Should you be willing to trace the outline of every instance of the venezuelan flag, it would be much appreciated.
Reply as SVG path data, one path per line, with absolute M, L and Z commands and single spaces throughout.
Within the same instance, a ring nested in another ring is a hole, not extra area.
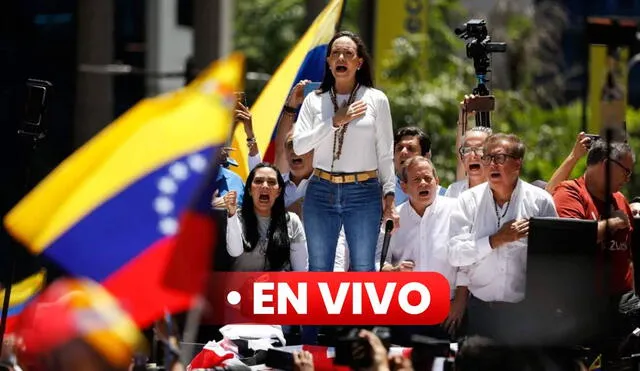
M 209 180 L 217 166 L 210 166 L 218 150 L 230 137 L 234 99 L 233 91 L 241 90 L 244 60 L 241 55 L 235 54 L 226 59 L 215 63 L 188 87 L 174 93 L 142 101 L 106 128 L 66 160 L 17 205 L 4 219 L 7 230 L 34 253 L 46 255 L 74 275 L 89 278 L 104 285 L 121 303 L 140 326 L 146 326 L 169 310 L 173 313 L 190 307 L 192 297 L 186 293 L 167 289 L 163 284 L 165 272 L 174 248 L 181 217 L 203 182 Z M 202 213 L 202 206 L 192 212 Z M 212 219 L 208 226 L 214 228 Z M 181 274 L 196 273 L 191 270 Z
M 314 81 L 321 81 L 323 77 L 328 43 L 335 33 L 340 21 L 344 5 L 344 0 L 332 0 L 318 16 L 275 73 L 265 87 L 251 109 L 254 125 L 254 130 L 259 150 L 263 155 L 263 161 L 274 162 L 275 156 L 274 142 L 276 131 L 276 126 L 287 98 L 293 86 L 300 80 L 307 79 Z M 235 170 L 244 180 L 248 175 L 248 149 L 246 143 L 246 136 L 241 125 L 234 132 L 232 147 L 239 149 L 230 155 L 239 165 Z
M 15 332 L 18 319 L 25 308 L 38 294 L 44 286 L 46 278 L 46 272 L 43 270 L 17 283 L 12 285 L 9 300 L 9 305 L 7 315 L 7 322 L 5 328 L 5 332 L 9 334 Z M 0 300 L 4 300 L 5 292 L 5 288 L 0 291 Z
M 29 359 L 38 355 L 44 355 L 73 339 L 81 338 L 105 360 L 119 369 L 129 366 L 133 353 L 146 350 L 145 340 L 135 323 L 120 306 L 116 299 L 98 283 L 87 279 L 61 278 L 50 285 L 27 307 L 17 329 L 17 334 L 23 339 L 26 352 L 24 356 Z

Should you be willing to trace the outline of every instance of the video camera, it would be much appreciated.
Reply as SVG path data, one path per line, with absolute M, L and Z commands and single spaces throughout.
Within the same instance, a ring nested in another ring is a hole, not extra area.
M 335 355 L 334 364 L 338 365 L 347 366 L 354 370 L 366 369 L 372 366 L 373 362 L 373 351 L 367 339 L 363 338 L 359 336 L 360 328 L 353 328 L 344 336 L 339 337 L 335 349 Z M 391 338 L 390 329 L 385 327 L 374 327 L 371 331 L 377 336 L 388 351 L 391 345 Z
M 485 20 L 471 19 L 461 27 L 455 29 L 455 32 L 458 37 L 465 40 L 470 40 L 466 45 L 466 53 L 468 58 L 473 59 L 474 63 L 475 72 L 478 77 L 482 76 L 483 81 L 490 67 L 490 63 L 489 54 L 506 52 L 507 45 L 503 42 L 492 42 L 487 29 Z
M 413 335 L 411 339 L 412 341 L 412 350 L 411 354 L 412 364 L 415 370 L 431 370 L 436 369 L 446 371 L 453 370 L 457 351 L 458 344 L 421 335 Z
M 503 42 L 492 42 L 487 29 L 485 20 L 477 19 L 471 19 L 463 25 L 455 29 L 455 33 L 460 39 L 469 40 L 466 45 L 466 53 L 467 57 L 473 60 L 476 78 L 477 78 L 477 85 L 473 90 L 473 94 L 479 96 L 489 96 L 490 92 L 486 85 L 487 80 L 486 76 L 490 69 L 490 65 L 491 61 L 489 57 L 490 53 L 501 53 L 506 52 L 507 45 Z M 490 127 L 490 119 L 489 112 L 476 112 L 476 125 Z

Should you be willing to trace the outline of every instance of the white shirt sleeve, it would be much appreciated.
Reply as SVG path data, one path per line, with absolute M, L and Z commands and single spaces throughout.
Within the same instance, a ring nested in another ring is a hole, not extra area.
M 291 223 L 292 233 L 290 249 L 290 255 L 291 269 L 294 271 L 308 271 L 309 265 L 308 256 L 308 252 L 304 230 L 302 223 L 298 216 L 294 213 L 288 212 Z
M 544 203 L 541 208 L 539 217 L 558 217 L 557 211 L 552 197 L 549 195 L 549 196 L 544 198 Z
M 450 264 L 457 267 L 470 265 L 475 263 L 491 253 L 492 249 L 489 243 L 489 236 L 484 236 L 476 239 L 476 235 L 473 229 L 474 221 L 477 210 L 477 206 L 473 197 L 460 197 L 455 211 L 452 213 L 450 223 L 450 238 L 447 246 L 448 258 Z
M 237 211 L 233 216 L 227 219 L 226 238 L 226 245 L 227 251 L 231 257 L 237 257 L 241 255 L 244 251 L 243 242 L 243 235 L 241 222 L 238 216 Z
M 383 189 L 383 194 L 391 193 L 395 191 L 395 186 L 396 178 L 394 170 L 393 155 L 394 140 L 393 135 L 393 127 L 388 98 L 382 92 L 376 102 L 376 143 L 376 149 L 378 160 L 379 179 Z
M 456 274 L 456 287 L 461 287 L 468 286 L 470 282 L 469 278 L 468 277 L 469 271 L 469 267 L 459 267 Z
M 261 153 L 259 152 L 254 156 L 248 156 L 248 164 L 249 172 L 253 170 L 258 164 L 262 162 L 262 160 Z
M 314 150 L 323 139 L 332 134 L 338 129 L 333 126 L 333 116 L 323 121 L 319 113 L 315 113 L 312 105 L 315 104 L 313 94 L 309 94 L 303 102 L 297 121 L 294 125 L 293 144 L 293 148 L 295 153 L 300 156 Z M 319 97 L 318 103 L 321 104 L 322 97 Z

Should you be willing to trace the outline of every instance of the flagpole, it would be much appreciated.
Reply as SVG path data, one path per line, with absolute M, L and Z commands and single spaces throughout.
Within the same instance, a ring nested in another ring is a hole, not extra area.
M 12 287 L 12 283 L 15 271 L 15 260 L 13 260 L 8 277 L 6 281 L 5 293 L 4 294 L 0 326 L 0 355 L 3 349 L 4 343 L 4 335 L 5 333 L 8 314 L 8 310 L 10 302 L 10 298 Z

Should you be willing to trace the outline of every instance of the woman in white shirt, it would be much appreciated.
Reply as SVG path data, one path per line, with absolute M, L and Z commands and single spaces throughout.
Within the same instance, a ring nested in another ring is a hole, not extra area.
M 381 220 L 392 219 L 397 226 L 398 219 L 394 206 L 395 178 L 393 160 L 393 129 L 388 99 L 382 91 L 373 88 L 370 61 L 365 45 L 357 35 L 347 31 L 336 33 L 328 45 L 324 78 L 319 89 L 305 98 L 294 131 L 294 152 L 299 155 L 314 150 L 314 172 L 309 181 L 303 206 L 303 215 L 308 244 L 311 271 L 333 271 L 338 236 L 343 225 L 350 250 L 350 268 L 355 271 L 373 271 L 377 239 Z
M 231 271 L 308 271 L 308 258 L 305 234 L 302 224 L 298 216 L 291 212 L 285 212 L 284 193 L 285 184 L 282 176 L 275 166 L 265 163 L 259 163 L 250 173 L 245 184 L 242 208 L 238 211 L 236 196 L 234 191 L 227 193 L 224 198 L 228 214 L 227 237 L 227 251 L 234 259 Z

